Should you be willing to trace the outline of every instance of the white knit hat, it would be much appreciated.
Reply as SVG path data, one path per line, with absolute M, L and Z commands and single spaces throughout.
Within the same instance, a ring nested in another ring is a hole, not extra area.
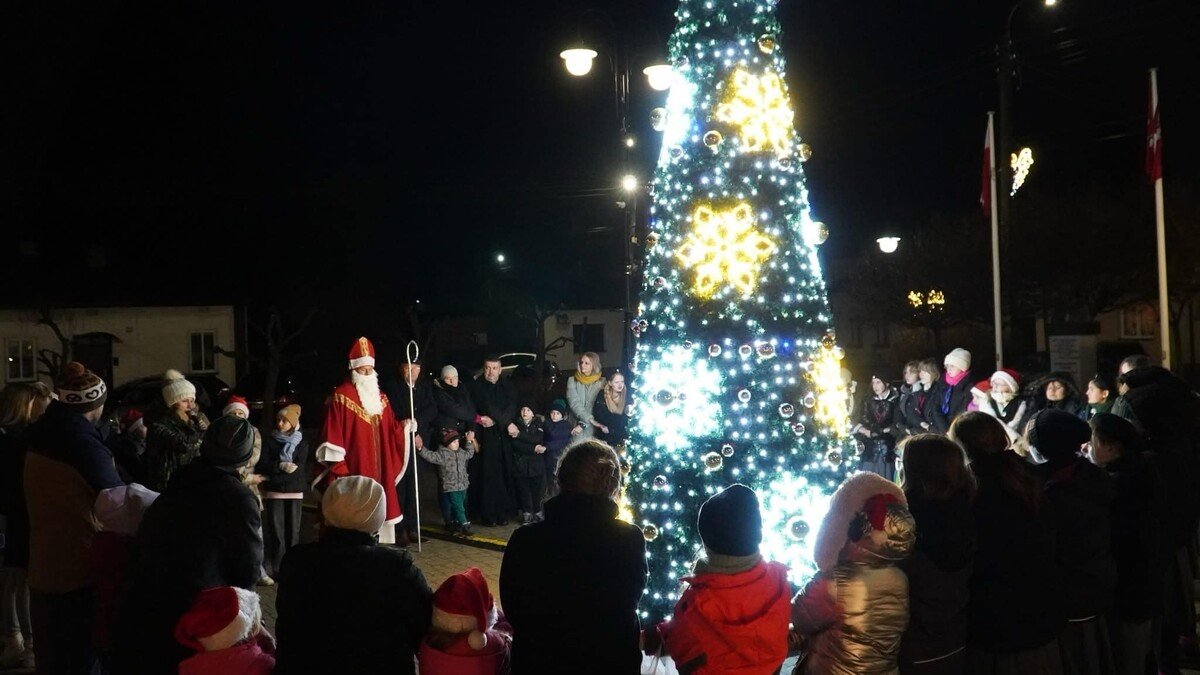
M 944 365 L 949 366 L 953 365 L 961 370 L 966 371 L 970 369 L 971 361 L 971 353 L 965 349 L 961 348 L 955 348 L 944 358 Z
M 330 484 L 322 498 L 322 511 L 326 524 L 333 527 L 373 534 L 377 533 L 382 527 L 386 518 L 386 503 L 384 489 L 379 483 L 369 477 L 353 475 L 340 478 Z
M 162 397 L 166 405 L 170 407 L 183 400 L 189 398 L 195 398 L 196 392 L 195 386 L 184 378 L 183 374 L 176 370 L 172 369 L 166 372 L 163 377 Z
M 458 377 L 458 372 L 455 366 L 451 365 L 445 365 L 441 370 L 441 378 L 454 377 Z

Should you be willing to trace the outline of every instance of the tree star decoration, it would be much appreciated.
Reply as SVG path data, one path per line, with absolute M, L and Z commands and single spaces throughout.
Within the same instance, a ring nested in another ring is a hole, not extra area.
M 694 270 L 695 277 L 692 289 L 694 296 L 703 299 L 711 298 L 723 284 L 735 288 L 743 297 L 750 296 L 756 288 L 759 268 L 776 250 L 775 242 L 754 229 L 755 219 L 752 207 L 744 201 L 728 208 L 720 209 L 708 204 L 701 204 L 694 209 L 691 219 L 693 228 L 675 255 L 684 267 Z
M 720 121 L 739 127 L 741 148 L 745 152 L 773 151 L 777 156 L 785 156 L 791 152 L 793 128 L 793 114 L 781 79 L 778 74 L 769 70 L 759 77 L 739 67 L 731 75 L 724 100 L 714 108 L 714 118 Z

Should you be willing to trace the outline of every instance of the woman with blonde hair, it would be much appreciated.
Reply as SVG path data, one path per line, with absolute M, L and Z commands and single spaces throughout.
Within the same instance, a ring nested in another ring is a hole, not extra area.
M 0 587 L 0 668 L 33 667 L 33 650 L 29 603 L 29 591 L 26 579 L 29 555 L 29 521 L 24 497 L 23 472 L 26 444 L 23 438 L 26 428 L 40 417 L 52 400 L 51 388 L 40 382 L 10 384 L 0 391 L 0 513 L 6 518 L 3 583 Z
M 584 352 L 579 358 L 576 371 L 567 384 L 567 402 L 577 424 L 571 431 L 576 441 L 594 437 L 596 429 L 593 412 L 596 401 L 606 383 L 602 375 L 600 357 L 594 352 Z
M 627 388 L 624 374 L 617 369 L 608 377 L 600 395 L 597 396 L 593 408 L 593 425 L 596 429 L 596 438 L 609 444 L 621 453 L 627 436 L 626 427 Z

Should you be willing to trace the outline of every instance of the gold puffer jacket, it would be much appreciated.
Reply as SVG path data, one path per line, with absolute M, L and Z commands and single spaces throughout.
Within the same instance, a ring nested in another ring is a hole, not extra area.
M 793 622 L 798 633 L 811 636 L 802 665 L 797 671 L 814 675 L 893 675 L 898 673 L 897 662 L 901 639 L 907 627 L 909 616 L 908 582 L 905 574 L 888 561 L 878 565 L 867 562 L 846 562 L 815 576 L 793 604 Z

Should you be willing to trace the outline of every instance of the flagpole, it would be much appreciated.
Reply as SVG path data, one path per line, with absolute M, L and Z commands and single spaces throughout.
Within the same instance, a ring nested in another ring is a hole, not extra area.
M 1155 177 L 1154 184 L 1155 196 L 1159 299 L 1160 337 L 1162 356 L 1162 366 L 1169 369 L 1171 365 L 1170 350 L 1169 303 L 1166 248 L 1164 194 L 1162 172 L 1160 168 Z M 1159 137 L 1154 143 L 1161 143 L 1161 118 L 1158 113 L 1157 68 L 1150 68 L 1151 102 L 1151 115 L 1158 119 L 1157 130 Z
M 988 157 L 990 180 L 990 203 L 992 255 L 994 321 L 994 342 L 996 369 L 1000 369 L 1003 365 L 1002 321 L 1000 264 L 999 230 L 996 161 L 996 149 L 994 135 L 994 111 L 988 111 L 988 128 L 987 135 Z

